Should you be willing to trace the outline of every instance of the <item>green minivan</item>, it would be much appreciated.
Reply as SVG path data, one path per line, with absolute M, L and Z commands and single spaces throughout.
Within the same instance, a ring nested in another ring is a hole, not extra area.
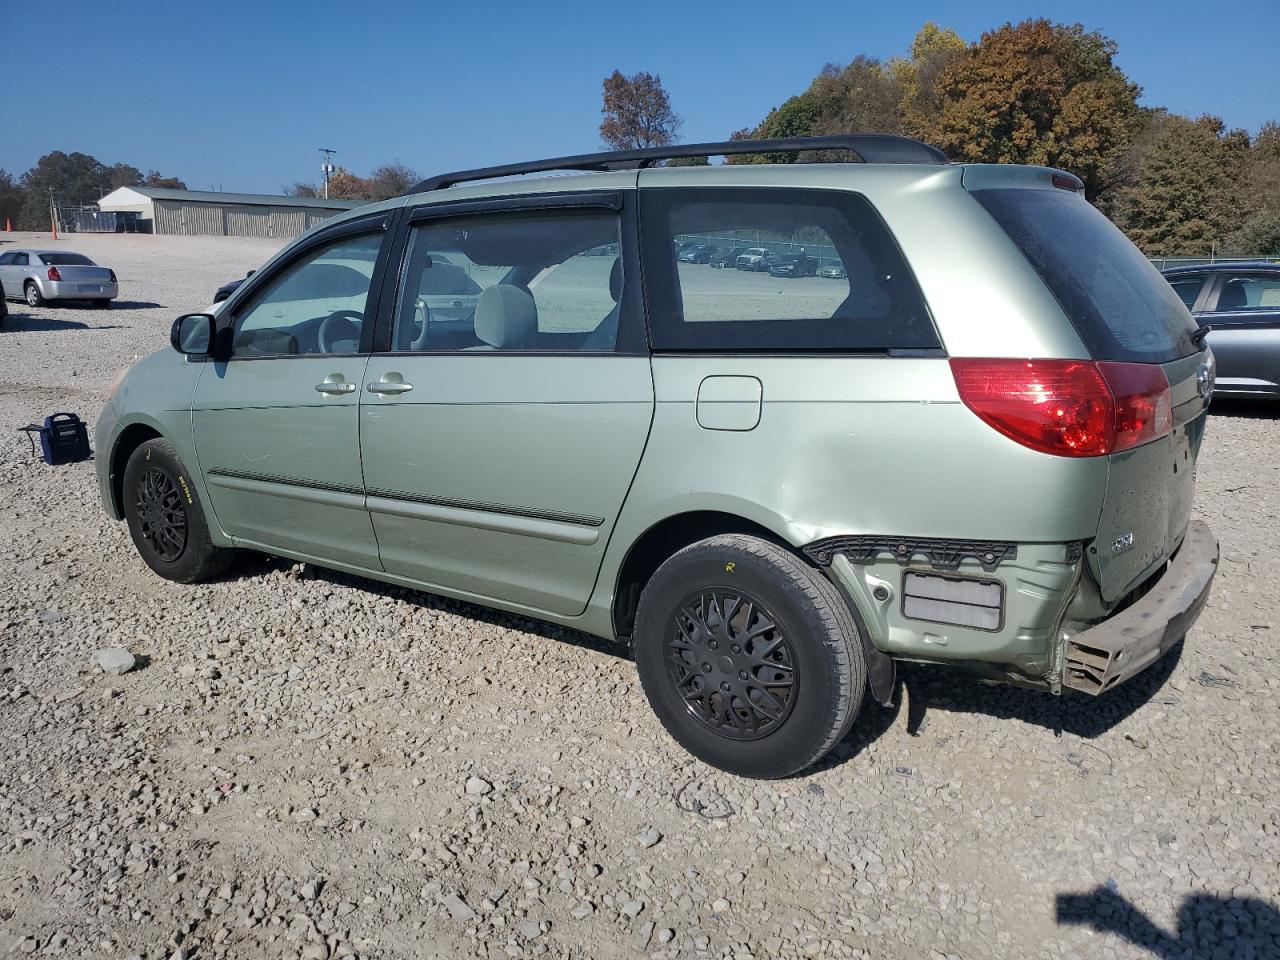
M 632 645 L 644 691 L 670 735 L 703 761 L 747 777 L 784 777 L 812 765 L 850 731 L 865 696 L 891 703 L 896 660 L 964 667 L 974 676 L 1057 692 L 1104 693 L 1149 665 L 1185 635 L 1207 598 L 1219 555 L 1214 534 L 1191 516 L 1195 469 L 1215 373 L 1202 333 L 1161 275 L 1086 199 L 1074 175 L 1040 167 L 953 164 L 929 145 L 886 135 L 849 136 L 680 146 L 570 157 L 440 175 L 399 198 L 337 216 L 292 242 L 212 312 L 177 318 L 169 348 L 139 361 L 116 386 L 97 424 L 101 494 L 109 515 L 126 521 L 142 559 L 163 578 L 190 583 L 219 574 L 237 549 L 261 551 L 563 624 Z M 694 245 L 811 259 L 833 268 L 810 277 L 718 268 L 678 254 Z M 666 166 L 671 158 L 846 149 L 862 163 Z

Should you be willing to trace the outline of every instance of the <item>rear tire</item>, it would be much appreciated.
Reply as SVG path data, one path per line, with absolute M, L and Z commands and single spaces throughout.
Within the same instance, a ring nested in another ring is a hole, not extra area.
M 770 779 L 793 775 L 821 759 L 847 732 L 860 708 L 866 685 L 866 668 L 860 637 L 848 605 L 829 581 L 796 556 L 767 540 L 745 535 L 721 535 L 688 546 L 667 560 L 644 587 L 637 614 L 634 647 L 639 676 L 649 702 L 667 731 L 688 751 L 708 764 L 741 776 Z
M 141 557 L 155 573 L 174 582 L 193 583 L 209 579 L 224 571 L 233 559 L 233 551 L 213 545 L 203 510 L 185 467 L 171 444 L 164 438 L 148 440 L 133 451 L 125 468 L 123 482 L 123 508 L 132 539 Z
M 39 308 L 47 302 L 40 292 L 37 285 L 34 281 L 28 281 L 25 287 L 25 298 L 27 305 L 33 308 Z

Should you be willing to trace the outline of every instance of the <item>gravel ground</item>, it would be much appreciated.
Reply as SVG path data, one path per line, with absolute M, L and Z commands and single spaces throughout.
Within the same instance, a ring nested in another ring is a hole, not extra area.
M 1280 422 L 1270 408 L 1215 408 L 1200 468 L 1197 510 L 1221 536 L 1224 563 L 1208 607 L 1182 649 L 1100 702 L 987 687 L 922 670 L 907 671 L 898 709 L 867 706 L 853 733 L 819 769 L 785 782 L 740 781 L 692 761 L 661 732 L 625 655 L 569 631 L 283 561 L 246 557 L 220 582 L 184 588 L 153 577 L 97 503 L 92 463 L 51 469 L 34 460 L 14 427 L 67 407 L 92 420 L 115 374 L 136 356 L 164 345 L 173 316 L 206 305 L 214 287 L 262 261 L 276 245 L 268 241 L 84 236 L 61 242 L 117 269 L 124 301 L 113 311 L 14 305 L 0 340 L 0 556 L 0 952 L 102 957 L 567 957 L 1184 958 L 1280 956 L 1280 733 L 1278 729 Z M 95 649 L 120 646 L 139 656 L 137 670 L 109 676 L 91 660 Z

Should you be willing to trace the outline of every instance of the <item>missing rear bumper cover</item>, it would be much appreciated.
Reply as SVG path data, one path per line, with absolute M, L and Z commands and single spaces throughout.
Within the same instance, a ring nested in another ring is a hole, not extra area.
M 867 561 L 887 553 L 904 566 L 921 557 L 937 569 L 957 569 L 965 559 L 974 559 L 988 572 L 994 571 L 1001 562 L 1017 559 L 1017 545 L 1010 542 L 906 537 L 862 536 L 835 536 L 816 541 L 805 546 L 803 550 L 810 559 L 821 566 L 828 566 L 835 555 L 842 554 L 852 561 Z

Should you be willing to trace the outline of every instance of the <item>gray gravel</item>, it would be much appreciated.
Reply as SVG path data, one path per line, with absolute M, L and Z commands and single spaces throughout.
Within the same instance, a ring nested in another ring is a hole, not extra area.
M 86 252 L 118 270 L 125 304 L 112 311 L 16 306 L 0 340 L 0 542 L 0 953 L 97 957 L 556 957 L 1111 958 L 1280 956 L 1280 786 L 1279 409 L 1215 408 L 1200 468 L 1198 509 L 1223 540 L 1222 570 L 1210 604 L 1181 651 L 1104 700 L 1060 699 L 907 670 L 900 708 L 867 707 L 851 735 L 817 771 L 777 784 L 736 780 L 693 761 L 668 739 L 648 710 L 629 659 L 584 636 L 517 618 L 286 562 L 248 557 L 220 582 L 183 588 L 154 578 L 98 506 L 91 463 L 51 469 L 33 460 L 16 426 L 68 407 L 92 420 L 117 370 L 164 343 L 173 316 L 205 306 L 215 287 L 265 259 L 274 242 L 141 237 L 75 237 L 61 246 Z M 94 651 L 120 647 L 139 658 L 132 672 L 109 676 L 93 662 Z

